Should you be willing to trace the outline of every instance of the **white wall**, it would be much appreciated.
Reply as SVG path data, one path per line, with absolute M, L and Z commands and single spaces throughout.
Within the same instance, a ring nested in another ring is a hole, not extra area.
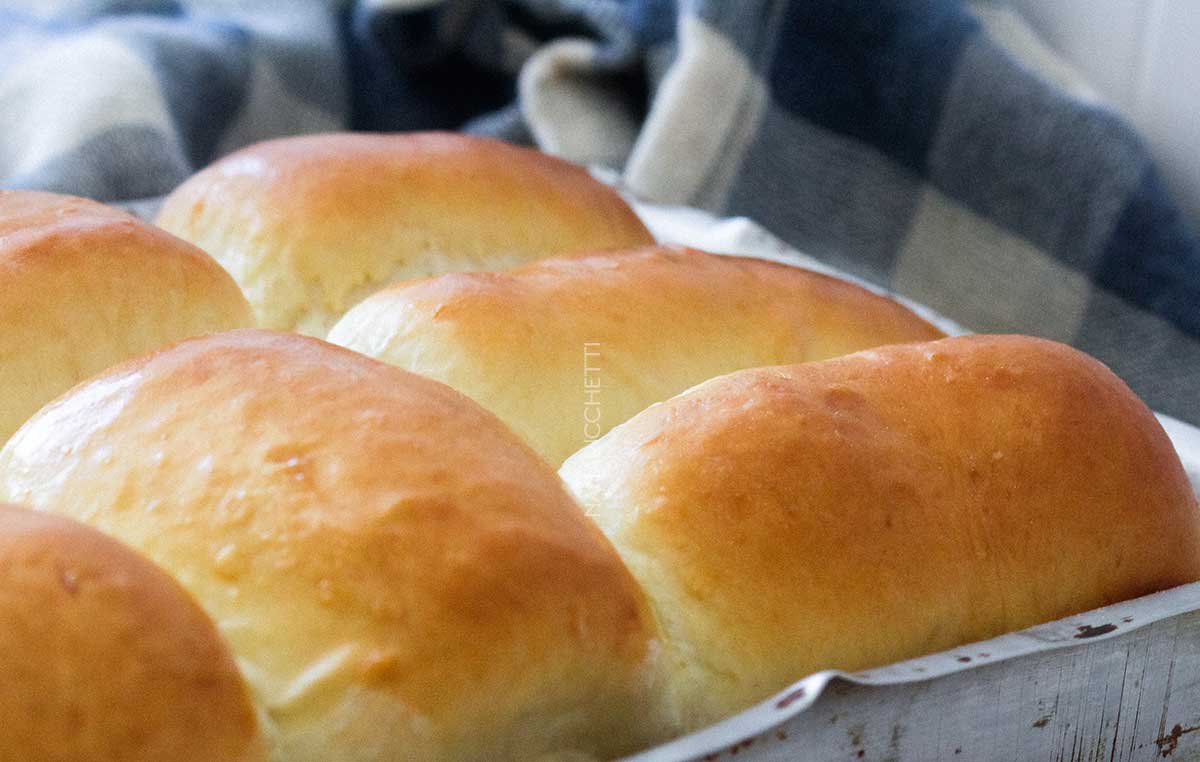
M 1200 228 L 1200 0 L 1011 0 L 1011 5 L 1028 21 L 1048 45 L 1067 58 L 1108 100 L 1132 120 L 1146 137 L 1172 191 L 1195 225 Z

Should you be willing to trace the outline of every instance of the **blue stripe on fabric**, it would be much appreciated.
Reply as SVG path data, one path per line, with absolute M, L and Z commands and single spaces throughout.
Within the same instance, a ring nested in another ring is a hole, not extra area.
M 938 126 L 945 95 L 955 73 L 957 60 L 967 40 L 980 32 L 980 24 L 955 1 L 939 0 L 793 0 L 788 6 L 781 27 L 776 56 L 768 72 L 773 99 L 782 108 L 831 131 L 862 140 L 909 169 L 924 175 L 927 164 L 927 154 Z
M 1174 326 L 1162 317 L 1134 306 L 1127 300 L 1102 287 L 1095 287 L 1090 290 L 1088 305 L 1078 332 L 1071 344 L 1106 364 L 1152 409 L 1200 426 L 1200 386 L 1197 382 L 1197 371 L 1200 367 L 1200 341 Z
M 1191 335 L 1200 337 L 1200 240 L 1172 202 L 1156 169 L 1150 166 L 1144 174 L 1141 183 L 1127 201 L 1102 256 L 1095 278 L 1098 283 L 1130 302 L 1156 313 Z
M 71 15 L 77 19 L 94 19 L 103 16 L 140 15 L 153 15 L 163 17 L 182 17 L 188 14 L 188 10 L 180 0 L 87 0 L 75 6 Z
M 348 12 L 342 27 L 346 35 L 345 44 L 350 56 L 348 69 L 351 75 L 352 110 L 351 123 L 355 129 L 382 130 L 456 129 L 473 118 L 508 106 L 516 97 L 516 80 L 502 72 L 478 64 L 453 47 L 451 41 L 438 38 L 440 15 L 437 9 L 418 13 L 367 9 L 357 6 Z
M 7 8 L 0 8 L 0 36 L 31 29 L 50 34 L 67 34 L 89 29 L 99 20 L 107 18 L 112 19 L 136 15 L 151 15 L 161 17 L 186 17 L 189 11 L 177 0 L 99 0 L 68 9 L 59 15 L 41 16 L 34 13 Z
M 192 171 L 179 151 L 178 142 L 173 136 L 143 125 L 128 125 L 111 128 L 74 146 L 67 152 L 40 165 L 30 173 L 8 178 L 4 187 L 36 189 L 83 196 L 101 201 L 115 201 L 156 196 L 167 193 L 184 180 Z
M 675 36 L 678 20 L 679 11 L 677 3 L 673 0 L 629 0 L 624 7 L 625 17 L 638 43 L 644 47 L 650 47 L 671 41 Z
M 729 43 L 736 47 L 754 71 L 761 77 L 772 59 L 780 36 L 779 30 L 785 20 L 787 8 L 795 4 L 794 0 L 742 0 L 732 3 L 721 0 L 697 0 L 692 14 L 711 28 L 718 31 Z M 790 51 L 783 51 L 783 55 L 791 55 Z
M 1023 66 L 991 40 L 981 36 L 971 41 L 959 59 L 956 77 L 945 98 L 945 108 L 934 145 L 929 150 L 927 178 L 942 192 L 980 216 L 1027 241 L 1078 272 L 1092 273 L 1097 265 L 1127 198 L 1137 185 L 1149 158 L 1130 125 L 1108 110 L 1077 101 Z
M 326 113 L 338 123 L 348 122 L 350 95 L 346 56 L 339 35 L 336 12 L 317 3 L 307 9 L 306 13 L 293 12 L 286 25 L 265 30 L 251 21 L 248 27 L 251 37 L 252 59 L 271 68 L 290 96 Z M 307 129 L 307 124 L 296 128 Z
M 742 170 L 730 191 L 726 213 L 749 215 L 789 243 L 821 259 L 879 284 L 890 283 L 898 251 L 920 200 L 923 185 L 920 178 L 868 144 L 824 129 L 778 108 L 770 108 L 763 118 L 758 133 L 744 155 Z
M 226 128 L 241 108 L 247 95 L 253 70 L 251 34 L 241 26 L 227 21 L 193 19 L 184 24 L 153 16 L 127 17 L 112 25 L 112 32 L 130 48 L 146 59 L 158 79 L 163 96 L 192 166 L 199 167 L 211 161 Z

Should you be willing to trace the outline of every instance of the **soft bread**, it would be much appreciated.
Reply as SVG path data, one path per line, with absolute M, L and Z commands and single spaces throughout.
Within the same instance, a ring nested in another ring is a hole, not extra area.
M 177 583 L 145 559 L 94 529 L 63 519 L 0 504 L 0 718 L 0 762 L 258 762 L 264 758 L 253 709 L 238 670 L 211 621 Z
M 645 411 L 567 460 L 559 473 L 615 545 L 653 602 L 673 672 L 669 697 L 679 723 L 694 728 L 729 714 L 814 671 L 830 668 L 859 670 L 943 649 L 1200 579 L 1200 516 L 1179 459 L 1152 413 L 1103 365 L 1063 345 L 1031 338 L 974 336 L 913 345 L 891 346 L 819 363 L 738 372 L 709 382 Z
M 611 546 L 568 496 L 555 474 L 493 416 L 448 387 L 311 338 L 240 330 L 187 342 L 123 366 L 79 387 L 42 410 L 0 451 L 0 492 L 42 509 L 79 518 L 139 549 L 177 577 L 202 603 L 226 634 L 263 708 L 275 762 L 523 761 L 571 749 L 608 758 L 645 744 L 652 634 L 641 593 Z
M 323 336 L 344 311 L 379 287 L 395 281 L 453 271 L 501 269 L 551 254 L 647 244 L 654 240 L 619 195 L 574 165 L 538 152 L 488 139 L 452 134 L 416 133 L 401 135 L 333 134 L 287 138 L 256 144 L 228 156 L 188 180 L 165 200 L 157 220 L 161 226 L 210 252 L 232 273 L 253 304 L 260 326 Z
M 331 332 L 329 340 L 451 385 L 495 413 L 554 465 L 644 408 L 714 376 L 744 368 L 818 360 L 884 344 L 938 338 L 943 334 L 897 303 L 849 283 L 791 266 L 667 247 L 648 248 L 544 260 L 507 273 L 462 273 L 398 285 L 377 293 L 350 311 Z
M 251 325 L 250 308 L 234 282 L 213 260 L 197 248 L 127 214 L 89 200 L 46 193 L 0 190 L 0 443 L 41 406 L 80 381 L 119 362 L 136 357 L 166 343 L 201 334 Z

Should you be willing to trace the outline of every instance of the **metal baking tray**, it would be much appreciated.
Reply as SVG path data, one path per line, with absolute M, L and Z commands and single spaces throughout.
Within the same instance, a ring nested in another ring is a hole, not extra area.
M 705 730 L 626 759 L 630 762 L 682 762 L 735 759 L 751 762 L 858 760 L 884 762 L 993 762 L 1200 759 L 1200 583 L 1193 584 L 952 650 L 860 673 L 823 672 L 812 675 L 753 708 Z

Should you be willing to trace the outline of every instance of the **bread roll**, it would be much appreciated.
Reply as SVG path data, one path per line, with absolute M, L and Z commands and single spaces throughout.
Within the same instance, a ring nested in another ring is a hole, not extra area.
M 177 583 L 148 561 L 97 531 L 65 519 L 0 505 L 0 718 L 0 760 L 15 762 L 252 762 L 264 759 L 253 710 L 240 675 L 211 621 Z
M 610 757 L 645 744 L 653 633 L 640 591 L 608 542 L 572 501 L 555 474 L 491 415 L 450 388 L 312 338 L 242 330 L 194 340 L 115 369 L 44 407 L 0 452 L 0 492 L 46 510 L 77 517 L 143 551 L 179 579 L 203 604 L 229 639 L 264 711 L 274 762 L 517 761 L 569 750 Z
M 248 295 L 261 327 L 301 332 L 322 337 L 344 311 L 381 286 L 399 280 L 455 271 L 501 269 L 551 254 L 653 243 L 653 238 L 618 194 L 571 163 L 494 140 L 449 134 L 400 135 L 334 134 L 288 138 L 256 144 L 230 155 L 191 178 L 167 198 L 158 217 L 159 225 L 210 252 L 229 270 Z
M 882 344 L 939 338 L 942 334 L 897 303 L 849 283 L 790 266 L 665 246 L 540 261 L 509 273 L 456 274 L 394 286 L 371 297 L 350 311 L 331 333 L 329 340 L 451 385 L 495 413 L 555 466 L 588 442 L 650 405 L 714 376 L 743 368 L 823 359 Z
M 747 370 L 715 379 L 640 414 L 567 460 L 560 471 L 566 483 L 613 542 L 652 600 L 673 674 L 669 692 L 671 711 L 682 725 L 695 728 L 735 711 L 816 670 L 858 670 L 934 652 L 1200 579 L 1200 528 L 1196 502 L 1172 445 L 1149 410 L 1104 366 L 1067 346 L 1030 338 L 972 336 L 923 344 L 891 346 L 814 364 Z
M 163 344 L 196 335 L 250 325 L 249 306 L 231 278 L 204 252 L 125 213 L 88 200 L 46 193 L 0 190 L 0 444 L 41 406 L 80 381 L 119 362 L 135 357 Z

